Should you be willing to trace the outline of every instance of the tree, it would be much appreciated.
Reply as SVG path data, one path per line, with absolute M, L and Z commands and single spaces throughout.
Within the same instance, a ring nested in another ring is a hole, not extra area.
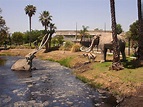
M 34 43 L 32 42 L 36 41 L 40 42 L 42 38 L 43 34 L 43 30 L 32 30 L 31 33 L 31 43 Z M 28 43 L 28 36 L 30 33 L 29 31 L 26 31 L 23 36 L 23 41 L 24 43 Z
M 63 44 L 64 40 L 63 36 L 59 35 L 61 36 L 55 36 L 53 37 L 51 42 L 56 46 L 59 46 Z
M 122 26 L 120 24 L 116 24 L 116 26 L 117 34 L 121 34 L 123 31 Z
M 116 21 L 115 12 L 115 4 L 114 0 L 110 0 L 111 15 L 112 26 L 112 30 L 113 44 L 113 58 L 112 67 L 111 65 L 110 69 L 115 70 L 119 70 L 123 69 L 123 66 L 121 65 L 120 58 L 119 45 L 117 37 Z
M 27 5 L 24 10 L 25 10 L 25 12 L 29 17 L 29 24 L 30 28 L 29 26 L 30 30 L 30 34 L 31 32 L 31 19 L 33 15 L 34 15 L 36 11 L 36 7 L 32 5 Z M 29 41 L 31 47 L 31 35 L 29 35 Z
M 6 23 L 3 17 L 0 15 L 0 45 L 1 45 L 6 41 L 8 33 L 8 26 L 7 28 Z M 0 13 L 2 13 L 1 7 L 0 9 Z
M 79 31 L 80 37 L 81 38 L 80 42 L 82 42 L 84 37 L 88 36 L 89 35 L 88 32 L 88 28 L 90 27 L 86 26 L 83 25 L 82 28 L 83 29 Z
M 137 20 L 131 24 L 129 30 L 131 33 L 131 39 L 135 41 L 138 41 L 139 35 L 139 21 Z
M 52 36 L 55 32 L 55 28 L 56 30 L 55 24 L 51 23 L 50 22 L 49 31 L 50 35 L 48 43 L 49 49 L 50 51 L 51 45 Z
M 49 25 L 52 20 L 52 16 L 50 15 L 49 11 L 43 11 L 40 15 L 39 20 L 45 28 L 45 33 L 47 33 L 47 29 Z
M 47 34 L 47 37 L 49 34 L 49 39 L 47 43 L 45 45 L 46 49 L 45 52 L 51 51 L 50 50 L 51 44 L 51 40 L 53 33 L 55 33 L 56 26 L 55 28 L 55 26 L 52 22 L 51 24 L 52 18 L 52 17 L 49 12 L 50 11 L 43 11 L 40 15 L 39 20 L 45 28 L 45 34 Z M 47 38 L 48 37 L 45 38 L 46 40 Z
M 12 42 L 16 44 L 16 45 L 20 45 L 23 44 L 23 36 L 24 34 L 20 32 L 14 32 L 12 35 Z
M 142 60 L 143 62 L 143 14 L 142 7 L 143 9 L 142 5 L 141 0 L 138 0 L 138 13 L 139 27 L 139 33 L 138 46 L 138 58 L 137 58 L 140 63 L 139 63 L 140 65 Z

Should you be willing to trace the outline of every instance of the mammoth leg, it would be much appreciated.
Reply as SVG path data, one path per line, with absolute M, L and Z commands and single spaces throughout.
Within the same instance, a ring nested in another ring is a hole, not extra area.
M 104 50 L 101 50 L 102 60 L 99 62 L 105 62 L 106 61 L 106 57 L 107 49 L 105 47 Z
M 105 47 L 104 52 L 104 61 L 106 61 L 106 59 L 107 49 Z
M 125 50 L 121 50 L 122 58 L 123 61 L 127 61 L 126 60 Z
M 120 51 L 122 55 L 122 60 L 125 61 L 126 61 L 126 57 L 125 50 L 125 43 L 123 43 L 122 45 L 121 43 L 120 50 Z

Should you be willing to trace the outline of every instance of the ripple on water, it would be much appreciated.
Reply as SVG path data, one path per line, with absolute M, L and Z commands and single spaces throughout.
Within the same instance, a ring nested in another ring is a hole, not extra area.
M 8 105 L 16 107 L 23 106 L 25 107 L 30 106 L 47 107 L 45 106 L 51 107 L 56 106 L 63 107 L 67 107 L 71 106 L 76 107 L 90 107 L 99 106 L 108 104 L 102 99 L 107 99 L 107 96 L 99 93 L 94 89 L 90 88 L 90 87 L 83 83 L 74 76 L 71 74 L 71 70 L 67 68 L 60 65 L 60 64 L 48 61 L 44 61 L 36 59 L 32 62 L 34 62 L 33 66 L 36 66 L 37 70 L 30 72 L 14 72 L 10 70 L 10 68 L 13 62 L 19 58 L 20 57 L 5 57 L 8 59 L 6 63 L 0 69 L 0 74 L 1 72 L 0 79 L 0 106 L 4 105 L 8 106 Z M 106 107 L 108 106 L 103 106 Z

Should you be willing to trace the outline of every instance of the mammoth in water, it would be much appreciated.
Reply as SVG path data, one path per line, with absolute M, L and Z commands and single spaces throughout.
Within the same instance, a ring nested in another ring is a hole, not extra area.
M 86 52 L 91 52 L 95 46 L 99 46 L 97 47 L 101 49 L 102 58 L 101 62 L 105 62 L 106 60 L 107 49 L 108 49 L 112 50 L 113 48 L 113 43 L 112 34 L 108 34 L 108 33 L 104 35 L 98 35 L 94 36 L 90 46 Z M 124 38 L 120 35 L 117 36 L 119 45 L 119 49 L 122 55 L 122 60 L 125 61 L 126 60 L 125 49 L 125 42 Z M 82 51 L 86 51 L 84 50 L 81 48 Z
M 32 69 L 32 61 L 34 58 L 36 53 L 42 49 L 42 48 L 46 43 L 49 39 L 49 35 L 47 33 L 43 38 L 39 47 L 39 48 L 30 53 L 25 56 L 25 58 L 17 60 L 13 65 L 12 64 L 11 70 L 16 71 L 31 71 Z
M 13 65 L 12 64 L 11 70 L 16 71 L 31 71 L 32 67 L 32 60 L 34 59 L 36 52 L 35 50 L 34 52 L 32 52 L 26 55 L 25 58 L 17 60 Z

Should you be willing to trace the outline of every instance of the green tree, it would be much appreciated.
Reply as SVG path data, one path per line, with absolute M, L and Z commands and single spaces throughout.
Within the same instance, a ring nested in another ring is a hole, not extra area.
M 6 23 L 3 17 L 0 15 L 0 44 L 1 45 L 6 41 L 7 41 L 8 30 L 8 26 L 7 28 Z M 0 9 L 0 14 L 2 13 L 1 7 Z
M 12 35 L 12 42 L 17 45 L 19 45 L 23 44 L 23 36 L 24 34 L 20 32 L 14 32 Z
M 25 10 L 25 12 L 29 17 L 29 24 L 30 28 L 29 26 L 30 30 L 30 34 L 31 32 L 31 19 L 33 15 L 34 15 L 36 11 L 36 7 L 32 5 L 27 5 L 24 10 Z M 31 47 L 31 35 L 29 35 L 29 39 L 30 45 Z
M 116 26 L 117 34 L 121 34 L 123 31 L 122 26 L 120 24 L 116 24 Z
M 122 64 L 121 66 L 120 58 L 119 45 L 117 37 L 117 31 L 116 24 L 115 9 L 115 1 L 114 0 L 110 0 L 111 15 L 112 29 L 113 44 L 113 58 L 112 67 L 111 65 L 110 69 L 115 70 L 119 70 L 123 69 Z
M 64 40 L 63 36 L 55 36 L 51 39 L 53 40 L 51 41 L 54 46 L 61 46 L 63 44 Z
M 139 23 L 137 19 L 136 21 L 131 24 L 129 30 L 131 34 L 131 39 L 135 41 L 138 41 L 139 35 Z

